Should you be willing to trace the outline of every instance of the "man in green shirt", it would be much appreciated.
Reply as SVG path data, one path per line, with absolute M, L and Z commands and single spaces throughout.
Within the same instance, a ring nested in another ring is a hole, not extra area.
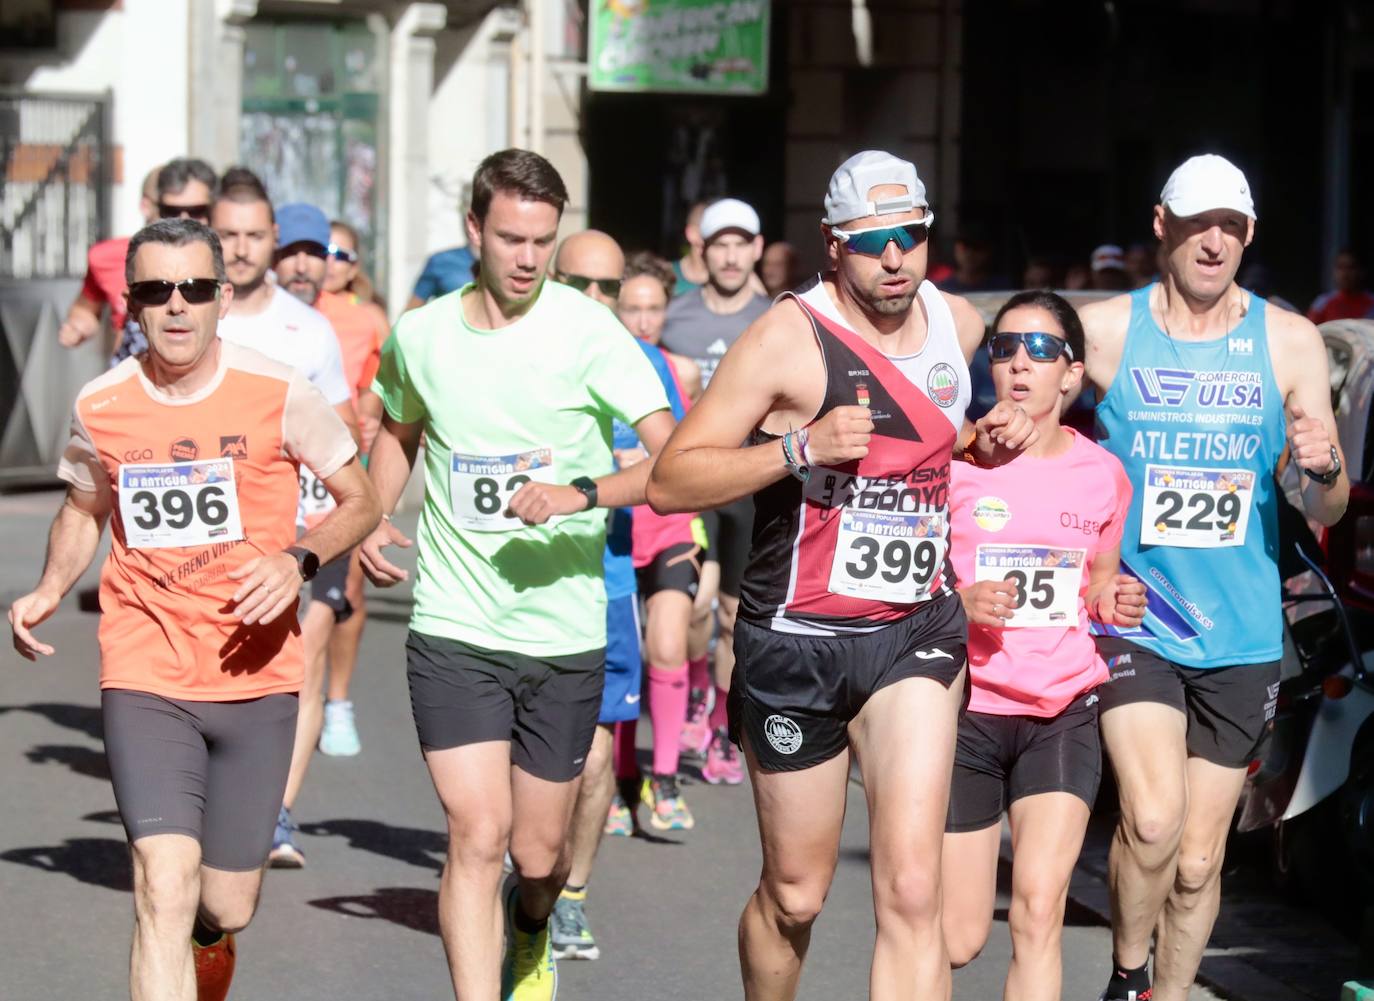
M 632 425 L 651 454 L 659 450 L 674 425 L 664 392 L 648 360 L 607 307 L 545 277 L 567 193 L 549 162 L 527 151 L 505 149 L 478 165 L 466 225 L 480 264 L 478 280 L 404 315 L 385 346 L 375 388 L 386 409 L 369 467 L 387 512 L 395 506 L 425 436 L 426 497 L 419 527 L 418 569 L 407 649 L 408 680 L 421 748 L 448 819 L 449 851 L 440 891 L 440 924 L 457 998 L 548 1001 L 557 986 L 546 921 L 568 872 L 564 848 L 580 776 L 598 719 L 604 670 L 606 603 L 602 572 L 606 510 L 644 502 L 650 462 L 612 474 L 611 425 L 614 417 Z M 387 521 L 362 545 L 362 563 L 375 584 L 392 586 L 407 576 L 381 553 L 385 544 L 411 544 Z M 502 862 L 508 844 L 520 878 L 506 901 L 507 943 L 498 992 Z

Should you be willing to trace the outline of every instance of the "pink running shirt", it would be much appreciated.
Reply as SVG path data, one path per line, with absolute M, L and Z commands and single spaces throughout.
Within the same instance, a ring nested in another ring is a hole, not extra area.
M 692 524 L 698 515 L 691 513 L 679 513 L 660 515 L 646 504 L 633 507 L 631 530 L 632 564 L 637 571 L 651 564 L 659 554 L 676 545 L 695 542 Z M 691 401 L 682 384 L 679 373 L 671 358 L 667 358 L 669 370 L 685 410 L 690 409 Z
M 1079 695 L 1106 680 L 1107 672 L 1088 630 L 1088 614 L 1084 599 L 1094 557 L 1119 545 L 1133 490 L 1118 459 L 1067 427 L 1074 440 L 1068 451 L 1051 459 L 1023 455 L 998 468 L 982 468 L 966 462 L 953 462 L 950 497 L 952 562 L 961 588 L 983 579 L 1016 577 L 1025 600 L 1009 622 L 1023 625 L 998 629 L 970 624 L 968 650 L 971 684 L 970 711 L 989 714 L 1054 717 Z

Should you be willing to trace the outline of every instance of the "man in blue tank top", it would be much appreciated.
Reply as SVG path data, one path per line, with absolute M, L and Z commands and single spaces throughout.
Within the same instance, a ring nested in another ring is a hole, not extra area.
M 1102 395 L 1097 411 L 1101 443 L 1120 459 L 1135 487 L 1121 548 L 1122 569 L 1145 582 L 1149 608 L 1142 628 L 1098 638 L 1112 676 L 1100 689 L 1102 733 L 1120 788 L 1122 816 L 1111 850 L 1114 968 L 1103 999 L 1181 1001 L 1187 997 L 1219 908 L 1221 867 L 1227 832 L 1251 760 L 1273 716 L 1282 646 L 1275 469 L 1286 446 L 1303 474 L 1302 500 L 1308 516 L 1328 526 L 1342 517 L 1350 491 L 1334 429 L 1325 349 L 1316 328 L 1302 316 L 1274 307 L 1234 282 L 1244 250 L 1253 238 L 1257 213 L 1243 172 L 1218 155 L 1193 156 L 1172 173 L 1154 210 L 1153 227 L 1168 260 L 1159 283 L 1084 307 L 1088 377 Z M 1148 969 L 1152 931 L 1156 933 L 1153 984 Z

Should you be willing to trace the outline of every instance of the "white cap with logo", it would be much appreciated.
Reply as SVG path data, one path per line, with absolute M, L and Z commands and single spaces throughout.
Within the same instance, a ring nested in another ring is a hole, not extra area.
M 1257 219 L 1250 188 L 1243 172 L 1228 160 L 1215 154 L 1193 156 L 1173 171 L 1160 193 L 1160 203 L 1176 217 L 1186 218 L 1217 209 L 1230 209 L 1241 213 L 1253 220 Z
M 919 178 L 914 164 L 883 151 L 868 150 L 855 154 L 842 163 L 831 176 L 824 202 L 825 214 L 821 222 L 832 226 L 867 216 L 909 212 L 919 207 L 928 208 L 925 185 Z M 868 193 L 878 185 L 899 185 L 906 189 L 906 194 L 887 196 L 877 201 L 869 200 Z
M 725 230 L 739 230 L 753 237 L 760 234 L 761 226 L 757 212 L 748 204 L 738 199 L 730 198 L 723 198 L 708 205 L 702 215 L 699 227 L 702 239 L 708 242 Z

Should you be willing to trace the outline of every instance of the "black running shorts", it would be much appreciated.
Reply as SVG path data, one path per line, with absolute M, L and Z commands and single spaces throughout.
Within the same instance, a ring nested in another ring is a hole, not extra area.
M 353 608 L 346 594 L 347 578 L 352 550 L 321 566 L 311 582 L 311 601 L 323 603 L 333 611 L 336 623 L 344 622 L 353 614 Z
M 873 632 L 832 637 L 779 633 L 742 618 L 737 622 L 734 643 L 736 661 L 728 701 L 731 739 L 743 748 L 745 738 L 763 771 L 797 771 L 820 764 L 847 749 L 849 724 L 875 692 L 895 682 L 914 677 L 932 678 L 948 689 L 965 668 L 967 625 L 959 595 L 952 594 L 926 602 L 905 619 Z
M 413 713 L 422 750 L 435 751 L 486 741 L 510 741 L 511 762 L 535 777 L 559 783 L 572 780 L 582 772 L 600 714 L 606 654 L 604 648 L 566 656 L 536 657 L 518 653 L 493 651 L 447 638 L 410 631 L 407 640 L 407 672 Z
M 671 546 L 657 554 L 652 562 L 636 570 L 637 588 L 640 595 L 646 599 L 662 591 L 679 591 L 694 599 L 698 591 L 702 558 L 701 548 L 694 543 L 686 542 Z
M 1101 755 L 1098 725 L 1097 690 L 1080 695 L 1055 717 L 1007 716 L 966 711 L 959 723 L 946 831 L 952 833 L 981 830 L 999 823 L 1004 812 L 1018 799 L 1042 793 L 1067 792 L 1078 796 L 1092 809 L 1101 778 Z
M 1102 712 L 1135 702 L 1156 702 L 1173 707 L 1185 715 L 1187 723 L 1187 753 L 1224 767 L 1245 768 L 1258 753 L 1274 718 L 1280 678 L 1280 661 L 1207 669 L 1190 668 L 1164 659 L 1144 647 L 1118 637 L 1097 637 L 1097 649 L 1109 667 L 1109 680 L 1098 689 Z
M 267 859 L 287 780 L 295 734 L 298 700 L 295 694 L 278 694 L 234 702 L 179 701 L 139 691 L 106 689 L 101 698 L 105 745 L 118 809 L 130 842 L 155 834 L 180 833 L 200 841 L 203 865 L 226 871 L 248 871 L 260 868 Z
M 752 496 L 746 496 L 719 509 L 700 513 L 710 543 L 702 559 L 717 562 L 720 568 L 720 593 L 736 598 L 740 595 L 741 583 L 748 563 L 752 541 L 754 514 L 754 501 Z

